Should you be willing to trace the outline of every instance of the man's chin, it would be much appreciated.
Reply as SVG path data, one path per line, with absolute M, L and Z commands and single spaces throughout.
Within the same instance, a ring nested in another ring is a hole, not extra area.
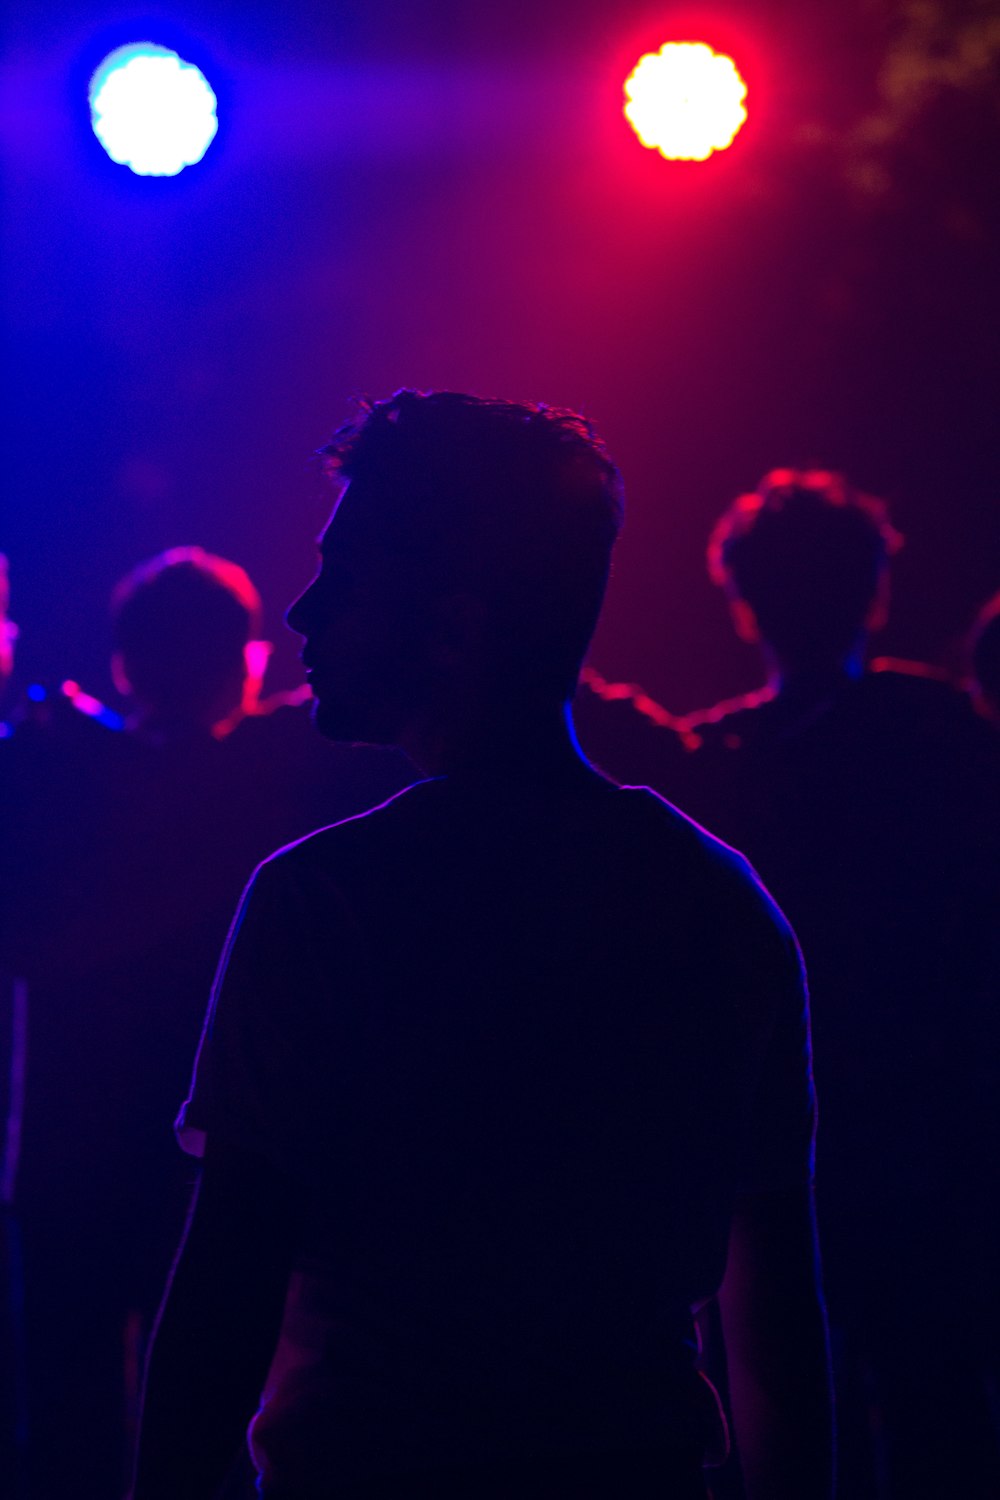
M 317 696 L 314 701 L 312 715 L 314 725 L 323 737 L 333 742 L 352 744 L 391 745 L 395 743 L 394 737 L 371 717 L 362 713 L 348 711 L 344 705 L 334 702 L 327 698 Z

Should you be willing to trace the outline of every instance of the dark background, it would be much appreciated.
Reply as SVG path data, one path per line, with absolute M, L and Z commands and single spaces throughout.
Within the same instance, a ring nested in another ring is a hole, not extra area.
M 756 684 L 756 658 L 736 641 L 702 562 L 707 530 L 723 505 L 773 464 L 823 463 L 888 499 L 908 543 L 897 565 L 895 614 L 880 649 L 947 662 L 981 601 L 1000 585 L 1000 339 L 1000 5 L 889 0 L 759 0 L 736 7 L 558 0 L 366 0 L 362 3 L 182 0 L 156 14 L 90 0 L 12 0 L 3 37 L 5 456 L 0 545 L 11 559 L 12 613 L 22 628 L 18 680 L 74 678 L 108 696 L 106 598 L 119 574 L 161 547 L 194 541 L 244 563 L 264 592 L 278 650 L 273 687 L 297 682 L 294 643 L 280 628 L 280 610 L 307 579 L 328 500 L 310 454 L 363 393 L 381 397 L 397 386 L 450 387 L 582 407 L 605 433 L 626 475 L 631 511 L 593 661 L 607 675 L 637 680 L 677 711 Z M 113 45 L 151 38 L 202 64 L 220 99 L 220 132 L 203 163 L 172 179 L 140 179 L 108 160 L 90 131 L 86 94 L 90 72 Z M 643 51 L 695 37 L 733 54 L 748 81 L 750 120 L 732 148 L 703 164 L 670 164 L 640 146 L 621 115 L 621 85 Z

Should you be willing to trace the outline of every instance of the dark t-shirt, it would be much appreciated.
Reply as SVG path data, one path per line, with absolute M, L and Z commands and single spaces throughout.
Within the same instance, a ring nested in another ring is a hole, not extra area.
M 301 1184 L 308 1208 L 279 1347 L 250 1441 L 266 1487 L 530 1456 L 699 1443 L 705 1423 L 704 1385 L 695 1374 L 691 1310 L 719 1287 L 735 1195 L 810 1181 L 814 1117 L 806 998 L 793 935 L 746 864 L 650 792 L 588 776 L 566 788 L 444 779 L 421 783 L 366 816 L 323 830 L 264 863 L 250 884 L 229 940 L 178 1133 L 196 1155 L 212 1134 L 262 1154 Z

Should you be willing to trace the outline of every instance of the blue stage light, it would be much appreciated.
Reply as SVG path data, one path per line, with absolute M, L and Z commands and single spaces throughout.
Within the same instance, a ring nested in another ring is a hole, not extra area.
M 216 96 L 201 71 L 167 48 L 146 42 L 120 47 L 103 60 L 91 79 L 89 94 L 93 130 L 110 157 L 140 175 L 172 176 L 201 159 L 217 133 Z

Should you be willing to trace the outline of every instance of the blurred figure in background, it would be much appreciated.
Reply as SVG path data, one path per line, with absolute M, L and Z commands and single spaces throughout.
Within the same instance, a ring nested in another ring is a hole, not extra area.
M 126 728 L 152 742 L 209 733 L 220 739 L 246 715 L 256 711 L 270 645 L 262 640 L 262 603 L 258 592 L 243 568 L 195 546 L 170 549 L 137 568 L 116 587 L 111 599 L 115 648 L 111 666 L 116 687 L 133 706 Z
M 799 933 L 810 976 L 820 1111 L 819 1210 L 839 1381 L 840 1493 L 847 1499 L 938 1500 L 945 1495 L 1000 1496 L 1000 1448 L 990 1406 L 1000 1341 L 995 1269 L 1000 1260 L 996 1163 L 998 1147 L 997 914 L 1000 909 L 1000 748 L 965 696 L 931 670 L 904 663 L 865 664 L 870 636 L 885 622 L 889 599 L 889 560 L 901 543 L 881 502 L 858 493 L 837 473 L 774 470 L 726 512 L 712 535 L 708 561 L 742 638 L 759 644 L 769 676 L 762 690 L 677 721 L 628 696 L 632 737 L 642 745 L 641 773 L 750 859 Z M 625 738 L 614 774 L 632 780 Z
M 113 676 L 126 701 L 121 714 L 69 682 L 46 698 L 38 689 L 1 747 L 0 966 L 26 986 L 30 1024 L 20 1161 L 14 1200 L 24 1241 L 28 1430 L 25 1493 L 35 1500 L 73 1493 L 109 1497 L 122 1493 L 146 1335 L 183 1217 L 186 1175 L 178 1165 L 169 1124 L 184 1089 L 212 975 L 234 904 L 257 862 L 277 846 L 370 805 L 413 779 L 405 759 L 385 752 L 326 746 L 311 731 L 305 692 L 262 702 L 261 683 L 269 649 L 261 640 L 261 597 L 242 567 L 193 546 L 153 557 L 121 581 L 112 598 Z
M 974 704 L 983 717 L 1000 729 L 1000 592 L 984 606 L 973 629 L 969 647 L 970 686 Z

